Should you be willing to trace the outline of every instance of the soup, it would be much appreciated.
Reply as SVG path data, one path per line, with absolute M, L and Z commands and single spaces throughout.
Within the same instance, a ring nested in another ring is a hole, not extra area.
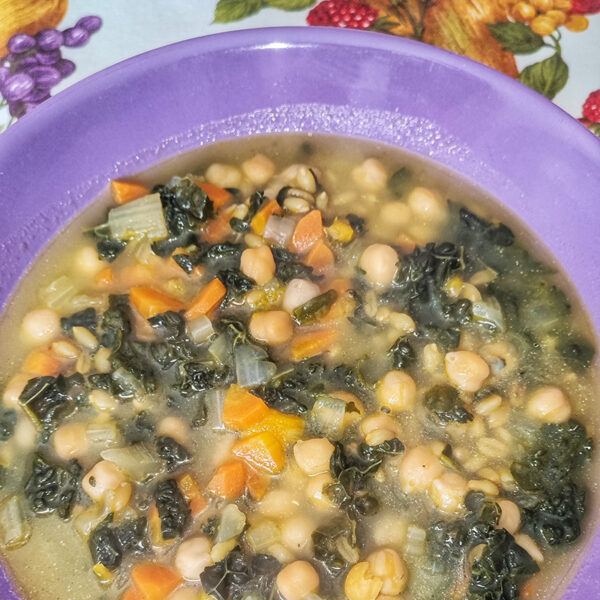
M 132 180 L 112 182 L 111 193 L 68 227 L 24 281 L 3 324 L 4 339 L 20 340 L 15 348 L 4 349 L 5 383 L 0 423 L 1 496 L 0 531 L 7 564 L 25 597 L 79 600 L 308 599 L 390 600 L 460 599 L 479 600 L 547 597 L 570 562 L 584 525 L 594 422 L 593 340 L 585 317 L 563 281 L 542 259 L 525 231 L 480 191 L 425 162 L 381 146 L 308 136 L 285 136 L 223 143 Z

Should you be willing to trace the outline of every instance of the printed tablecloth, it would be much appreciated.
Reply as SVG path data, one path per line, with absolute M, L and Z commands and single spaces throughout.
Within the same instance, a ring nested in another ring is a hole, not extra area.
M 234 29 L 288 25 L 352 27 L 412 38 L 466 55 L 521 81 L 549 98 L 600 136 L 600 0 L 170 0 L 0 0 L 0 79 L 0 130 L 27 116 L 42 102 L 74 83 L 112 64 L 145 51 L 185 39 Z

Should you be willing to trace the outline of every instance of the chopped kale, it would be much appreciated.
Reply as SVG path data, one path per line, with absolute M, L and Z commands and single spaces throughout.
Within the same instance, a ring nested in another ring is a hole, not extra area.
M 113 262 L 123 251 L 127 245 L 126 241 L 109 238 L 102 238 L 97 240 L 97 252 L 100 259 L 109 262 Z
M 595 353 L 595 348 L 588 341 L 581 339 L 574 341 L 567 339 L 559 343 L 558 347 L 558 351 L 560 355 L 569 366 L 576 372 L 581 373 L 591 366 Z
M 131 420 L 127 420 L 125 423 L 119 422 L 124 439 L 129 445 L 148 440 L 154 432 L 156 427 L 154 418 L 150 412 L 142 411 L 135 415 Z
M 473 416 L 466 409 L 462 404 L 459 393 L 455 388 L 447 385 L 438 385 L 429 389 L 426 393 L 424 397 L 423 403 L 428 410 L 443 423 L 454 422 L 461 423 L 465 423 L 473 420 Z
M 260 191 L 256 191 L 248 200 L 248 212 L 245 218 L 242 219 L 234 217 L 230 219 L 230 226 L 235 232 L 242 233 L 248 231 L 251 222 L 265 200 L 264 192 Z
M 17 420 L 17 412 L 13 409 L 2 408 L 0 411 L 0 441 L 7 441 L 14 435 L 14 431 Z
M 395 369 L 406 369 L 413 365 L 416 359 L 416 354 L 411 344 L 405 338 L 399 338 L 390 348 L 388 351 L 388 357 L 390 358 L 392 365 Z
M 242 296 L 253 288 L 256 284 L 256 282 L 242 273 L 240 269 L 236 268 L 232 268 L 222 270 L 217 273 L 217 277 L 223 284 L 227 290 L 227 294 L 224 300 L 224 304 L 228 304 L 235 300 L 240 300 Z
M 102 345 L 115 349 L 118 349 L 124 337 L 128 336 L 132 330 L 131 321 L 132 317 L 129 302 L 129 297 L 126 295 L 109 295 L 109 307 L 103 314 L 101 323 L 101 327 L 103 334 L 101 340 Z
M 157 455 L 166 462 L 168 472 L 172 472 L 190 460 L 191 456 L 187 449 L 172 438 L 167 436 L 159 436 L 156 441 Z
M 271 247 L 276 266 L 276 271 L 275 276 L 284 283 L 289 283 L 292 279 L 301 278 L 320 279 L 320 276 L 314 276 L 312 267 L 306 265 L 300 262 L 297 255 L 285 249 L 276 247 Z
M 390 191 L 396 196 L 401 196 L 405 193 L 412 182 L 413 176 L 411 170 L 406 167 L 403 167 L 398 170 L 389 178 L 387 186 Z
M 273 597 L 275 579 L 281 567 L 280 563 L 273 557 L 265 554 L 245 555 L 238 549 L 234 549 L 226 558 L 211 566 L 206 567 L 200 576 L 202 587 L 205 593 L 213 597 L 217 600 L 242 600 L 242 598 L 254 598 L 262 600 L 268 600 Z
M 178 389 L 183 396 L 189 396 L 200 392 L 204 392 L 230 382 L 230 371 L 228 367 L 221 367 L 212 362 L 187 362 L 179 365 L 178 376 L 176 383 Z
M 151 547 L 147 531 L 147 519 L 142 517 L 125 521 L 117 526 L 112 526 L 112 513 L 97 527 L 92 532 L 88 540 L 88 544 L 94 564 L 101 564 L 112 571 L 120 566 L 124 556 L 135 556 L 144 554 L 149 551 Z
M 26 412 L 38 426 L 49 432 L 53 431 L 67 417 L 76 409 L 76 401 L 80 399 L 77 388 L 71 389 L 71 379 L 60 375 L 56 377 L 48 376 L 33 378 L 28 381 L 19 398 L 20 403 Z
M 334 577 L 343 573 L 353 564 L 357 561 L 358 556 L 356 530 L 356 522 L 346 516 L 343 516 L 323 525 L 315 530 L 312 535 L 312 539 L 314 547 L 315 559 L 321 562 L 327 571 Z
M 83 468 L 75 461 L 71 461 L 64 467 L 50 463 L 38 455 L 34 459 L 31 473 L 26 482 L 24 489 L 31 508 L 37 514 L 44 514 L 56 512 L 60 518 L 66 519 L 70 517 L 72 508 L 80 494 L 80 481 L 83 474 Z
M 186 325 L 185 320 L 181 314 L 170 311 L 156 315 L 148 320 L 150 324 L 156 332 L 158 336 L 162 339 L 170 341 L 178 340 L 184 336 L 186 331 Z
M 163 539 L 167 540 L 182 537 L 183 534 L 190 521 L 191 512 L 174 479 L 168 479 L 159 483 L 155 491 L 154 496 L 161 524 L 161 531 Z
M 68 317 L 61 318 L 61 326 L 63 330 L 70 334 L 74 326 L 84 327 L 95 333 L 98 322 L 98 318 L 95 308 L 90 307 L 75 313 Z

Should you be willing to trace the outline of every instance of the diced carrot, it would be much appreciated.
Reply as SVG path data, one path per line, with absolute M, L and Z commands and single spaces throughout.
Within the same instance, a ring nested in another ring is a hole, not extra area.
M 268 409 L 267 414 L 258 422 L 245 429 L 245 433 L 251 434 L 268 431 L 276 435 L 284 446 L 294 443 L 300 439 L 304 434 L 305 420 L 298 416 L 285 414 L 275 409 Z
M 133 566 L 131 570 L 131 577 L 134 584 L 143 600 L 164 600 L 182 583 L 182 578 L 174 571 L 164 566 L 153 563 L 141 563 Z
M 150 529 L 152 544 L 158 547 L 166 546 L 174 543 L 177 539 L 163 539 L 161 522 L 155 502 L 153 503 L 148 513 L 148 521 Z
M 23 371 L 35 376 L 55 376 L 60 372 L 62 365 L 61 361 L 50 353 L 48 350 L 33 350 L 27 357 L 24 362 Z
M 324 233 L 321 212 L 318 210 L 313 210 L 308 213 L 298 221 L 295 228 L 292 236 L 291 245 L 292 250 L 298 253 L 303 254 L 309 250 L 318 240 L 324 237 Z
M 109 267 L 103 269 L 97 273 L 94 279 L 95 285 L 102 287 L 108 287 L 113 283 L 115 278 L 113 269 Z
M 322 353 L 329 349 L 338 337 L 338 333 L 336 329 L 328 328 L 324 328 L 298 334 L 292 342 L 291 350 L 294 360 L 299 361 Z
M 282 209 L 279 205 L 276 200 L 270 200 L 258 211 L 251 221 L 251 226 L 255 233 L 262 236 L 264 232 L 266 224 L 270 216 L 274 214 L 278 215 L 283 213 Z
M 215 278 L 203 288 L 192 302 L 185 314 L 185 318 L 189 320 L 204 315 L 211 313 L 222 301 L 226 294 L 226 289 L 224 285 L 218 278 Z
M 261 421 L 268 414 L 269 409 L 262 399 L 252 394 L 248 391 L 236 384 L 232 384 L 229 389 L 225 398 L 222 417 L 223 424 L 230 429 L 238 431 L 242 431 Z
M 137 589 L 133 586 L 129 588 L 128 588 L 123 595 L 122 594 L 121 600 L 144 600 L 143 598 Z
M 285 453 L 282 444 L 274 433 L 267 431 L 263 431 L 249 436 L 240 440 L 233 445 L 232 451 L 235 455 L 244 460 L 252 467 L 271 474 L 277 474 L 282 470 L 285 462 Z
M 140 315 L 146 319 L 148 319 L 154 316 L 168 311 L 179 312 L 185 308 L 184 304 L 179 300 L 163 292 L 150 287 L 141 286 L 130 288 L 130 300 Z
M 310 249 L 307 255 L 303 260 L 304 264 L 313 268 L 314 273 L 321 274 L 331 267 L 335 264 L 335 260 L 333 252 L 327 245 L 324 240 L 318 240 Z
M 266 474 L 257 472 L 253 469 L 248 469 L 247 485 L 248 491 L 252 498 L 257 501 L 262 499 L 266 492 L 271 482 L 271 476 Z
M 120 205 L 125 204 L 149 194 L 150 190 L 145 186 L 139 183 L 122 180 L 113 180 L 111 183 L 111 190 L 114 201 Z
M 232 194 L 225 189 L 208 182 L 196 182 L 196 185 L 202 189 L 206 193 L 213 204 L 213 207 L 215 211 L 225 205 L 232 198 Z
M 222 497 L 229 500 L 239 498 L 244 492 L 247 480 L 246 466 L 239 460 L 228 461 L 220 465 L 206 488 L 214 495 Z
M 226 210 L 221 210 L 216 217 L 208 222 L 205 227 L 203 233 L 204 240 L 212 244 L 224 242 L 233 231 L 230 226 L 229 222 L 231 218 L 231 214 Z
M 186 500 L 189 504 L 190 509 L 194 517 L 203 511 L 209 504 L 202 494 L 196 480 L 189 474 L 183 474 L 177 480 L 179 489 Z

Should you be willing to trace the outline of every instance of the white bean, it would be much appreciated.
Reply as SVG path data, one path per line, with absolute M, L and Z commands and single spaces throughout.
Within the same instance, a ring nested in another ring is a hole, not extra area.
M 80 248 L 76 253 L 74 261 L 74 265 L 77 271 L 82 275 L 86 277 L 92 277 L 108 265 L 106 262 L 99 259 L 97 249 L 89 244 Z
M 175 557 L 175 567 L 183 578 L 189 581 L 199 581 L 201 574 L 207 566 L 211 565 L 211 555 L 210 557 L 211 546 L 209 539 L 204 536 L 196 536 L 183 541 L 177 550 Z
M 262 186 L 268 182 L 275 173 L 275 165 L 271 160 L 262 154 L 259 153 L 250 159 L 247 160 L 242 163 L 242 170 L 245 176 L 256 186 Z
M 539 564 L 543 563 L 544 557 L 541 551 L 533 539 L 529 536 L 521 533 L 517 533 L 514 537 L 516 543 L 520 546 Z
M 21 329 L 27 341 L 42 344 L 49 343 L 61 334 L 60 318 L 57 312 L 48 308 L 42 308 L 33 310 L 26 314 L 21 325 Z
M 282 305 L 285 310 L 291 313 L 296 308 L 314 298 L 320 294 L 320 289 L 317 284 L 305 279 L 292 279 L 287 286 L 283 299 Z
M 224 188 L 239 187 L 242 180 L 242 173 L 237 167 L 230 165 L 218 163 L 214 163 L 207 168 L 205 175 L 207 180 L 213 184 Z
M 505 499 L 500 499 L 496 501 L 500 508 L 501 514 L 497 526 L 504 529 L 513 535 L 519 530 L 521 523 L 521 515 L 520 508 L 512 501 Z

